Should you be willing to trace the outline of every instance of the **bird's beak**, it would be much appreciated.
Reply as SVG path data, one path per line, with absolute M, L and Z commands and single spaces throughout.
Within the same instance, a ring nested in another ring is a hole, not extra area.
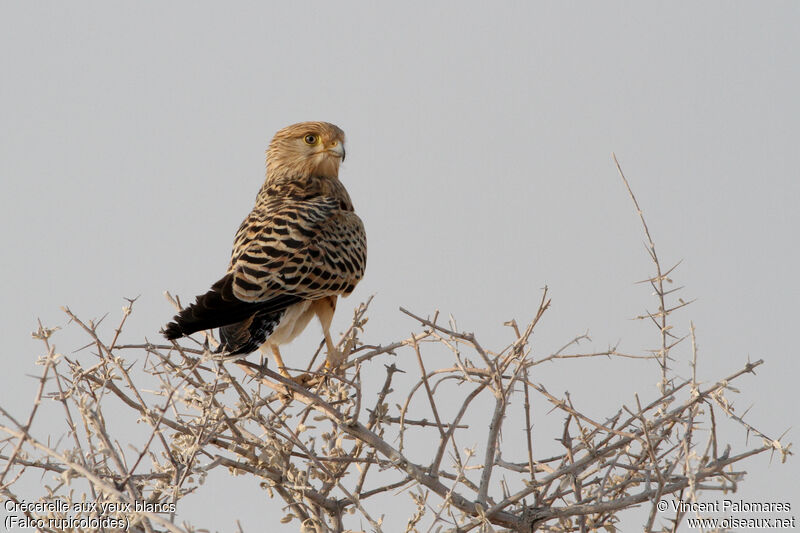
M 346 154 L 343 142 L 338 141 L 334 141 L 330 146 L 327 151 L 333 154 L 337 157 L 341 158 L 343 162 Z

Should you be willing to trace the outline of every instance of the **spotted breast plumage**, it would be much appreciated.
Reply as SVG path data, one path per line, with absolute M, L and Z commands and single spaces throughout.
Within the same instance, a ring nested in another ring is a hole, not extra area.
M 328 352 L 328 363 L 333 366 L 340 362 L 329 331 L 338 296 L 348 296 L 364 275 L 366 263 L 366 235 L 362 221 L 355 212 L 349 195 L 338 177 L 339 165 L 345 159 L 344 132 L 333 124 L 322 122 L 306 122 L 287 127 L 277 132 L 267 152 L 267 177 L 257 196 L 255 207 L 242 223 L 236 235 L 227 273 L 192 304 L 180 312 L 163 330 L 167 339 L 175 339 L 201 330 L 219 328 L 221 354 L 228 356 L 247 354 L 263 346 L 272 350 L 281 373 L 288 376 L 278 346 L 289 342 L 302 332 L 313 316 L 317 316 L 321 323 Z

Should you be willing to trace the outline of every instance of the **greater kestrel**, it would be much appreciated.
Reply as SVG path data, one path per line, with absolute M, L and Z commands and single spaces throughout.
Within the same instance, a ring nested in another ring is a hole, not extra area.
M 257 196 L 255 206 L 242 223 L 235 237 L 227 274 L 176 316 L 162 331 L 167 339 L 175 339 L 199 331 L 218 327 L 221 344 L 218 351 L 224 356 L 247 354 L 264 345 L 272 350 L 281 373 L 288 377 L 278 346 L 289 342 L 301 333 L 314 315 L 320 319 L 327 347 L 329 365 L 338 363 L 329 330 L 338 296 L 348 296 L 364 275 L 367 247 L 364 227 L 338 174 L 340 163 L 345 159 L 344 132 L 335 125 L 324 122 L 303 122 L 277 131 L 268 149 L 266 179 Z

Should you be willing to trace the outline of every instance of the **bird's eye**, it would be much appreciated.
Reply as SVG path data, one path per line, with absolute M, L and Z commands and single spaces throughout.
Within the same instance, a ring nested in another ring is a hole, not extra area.
M 304 142 L 309 145 L 313 145 L 317 143 L 317 136 L 312 134 L 309 134 L 304 137 Z

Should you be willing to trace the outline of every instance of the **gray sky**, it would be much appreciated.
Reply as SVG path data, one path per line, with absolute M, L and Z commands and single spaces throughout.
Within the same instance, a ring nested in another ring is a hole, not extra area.
M 161 294 L 167 289 L 188 301 L 223 274 L 234 234 L 263 180 L 264 151 L 275 130 L 301 120 L 330 120 L 348 132 L 348 158 L 340 173 L 366 226 L 369 240 L 368 273 L 354 295 L 340 303 L 333 329 L 340 331 L 357 302 L 376 293 L 365 340 L 386 343 L 408 335 L 416 325 L 396 309 L 401 305 L 424 315 L 440 309 L 495 349 L 511 341 L 505 320 L 533 318 L 543 285 L 549 285 L 554 304 L 537 330 L 534 351 L 546 355 L 588 328 L 593 340 L 586 350 L 616 344 L 629 353 L 655 347 L 657 337 L 649 325 L 629 319 L 657 306 L 647 287 L 634 283 L 652 275 L 640 225 L 609 155 L 615 151 L 640 201 L 665 267 L 684 260 L 673 277 L 696 302 L 675 317 L 676 331 L 697 325 L 701 379 L 717 379 L 742 367 L 748 358 L 767 360 L 757 375 L 743 379 L 735 407 L 775 437 L 798 422 L 797 357 L 798 285 L 800 62 L 800 4 L 793 2 L 653 2 L 362 4 L 344 2 L 264 3 L 0 3 L 0 176 L 5 201 L 0 216 L 4 304 L 0 309 L 4 333 L 3 405 L 22 417 L 34 394 L 38 344 L 29 337 L 38 316 L 49 326 L 66 325 L 58 306 L 67 305 L 86 319 L 110 312 L 108 327 L 116 323 L 125 298 L 140 295 L 125 336 L 130 341 L 152 338 L 173 312 Z M 652 398 L 658 376 L 655 363 L 596 361 L 544 369 L 536 380 L 599 414 L 610 414 L 636 393 Z M 258 530 L 264 519 L 263 493 L 222 480 L 179 507 L 196 526 L 230 532 L 239 517 L 245 530 Z M 750 476 L 736 496 L 751 501 L 789 501 L 799 510 L 797 459 L 784 466 L 761 455 L 745 464 Z M 302 357 L 320 339 L 315 325 L 283 353 Z M 71 328 L 54 337 L 60 351 L 70 353 L 84 341 Z M 687 345 L 674 354 L 679 373 L 689 375 Z M 207 507 L 214 502 L 250 502 L 228 513 Z M 743 431 L 729 434 L 733 445 L 745 446 Z M 641 525 L 634 519 L 622 529 L 633 531 Z

